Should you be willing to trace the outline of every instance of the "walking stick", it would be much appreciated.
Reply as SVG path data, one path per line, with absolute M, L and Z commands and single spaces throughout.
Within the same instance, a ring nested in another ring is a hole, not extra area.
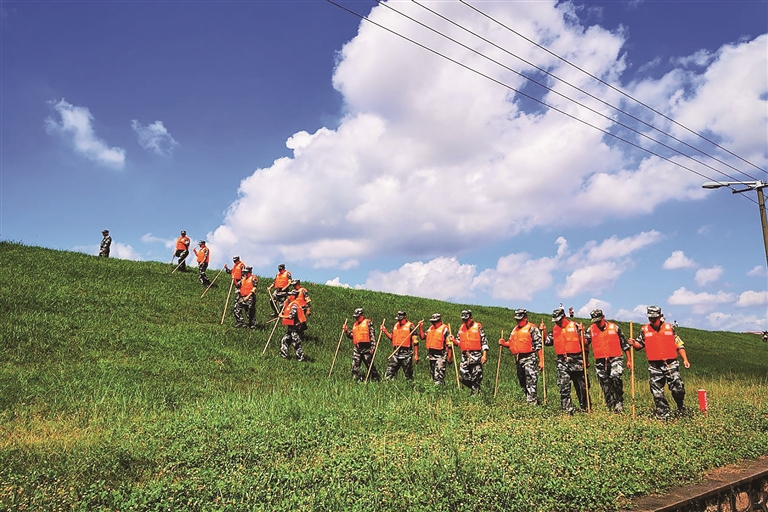
M 280 311 L 279 313 L 278 308 L 276 302 L 273 297 L 273 294 L 267 290 L 268 292 L 269 297 L 273 307 L 277 315 L 278 314 L 279 315 Z
M 373 353 L 370 364 L 368 368 L 367 374 L 364 382 L 368 383 L 367 382 L 374 364 L 376 353 L 378 349 L 383 330 L 385 319 L 383 319 L 380 327 L 380 331 L 377 339 L 376 346 Z
M 181 261 L 175 268 L 171 273 L 172 274 L 176 272 L 185 261 L 185 260 L 186 259 L 182 260 Z
M 200 298 L 202 298 L 215 282 L 216 280 L 222 272 L 223 272 L 224 268 L 222 268 L 219 273 L 218 272 L 214 279 L 203 292 Z
M 340 347 L 341 343 L 344 333 L 344 328 L 342 328 L 337 346 L 332 363 L 328 376 L 330 379 Z M 348 319 L 345 319 L 344 326 L 348 325 L 347 324 Z
M 221 325 L 223 325 L 225 316 L 227 311 L 228 304 L 232 289 L 233 288 L 234 280 L 232 280 L 230 284 L 230 285 L 224 308 L 221 321 Z
M 499 373 L 503 346 L 499 344 L 499 356 L 498 356 L 496 372 L 494 390 L 494 395 L 493 393 L 494 399 L 497 395 L 499 379 Z M 504 332 L 502 328 L 501 333 L 501 339 L 505 338 L 504 337 Z
M 452 358 L 453 358 L 457 384 L 457 388 L 460 392 L 460 382 L 459 377 L 458 364 L 456 360 L 455 352 L 453 349 L 453 342 L 451 345 Z M 451 336 L 452 337 L 450 324 L 448 324 L 449 336 Z
M 543 398 L 545 405 L 547 401 L 546 374 L 545 371 L 545 361 L 544 352 L 545 354 L 544 345 L 544 338 L 546 338 L 546 326 L 543 319 L 539 327 L 541 332 L 542 338 L 541 361 L 542 359 L 542 376 Z
M 634 354 L 633 331 L 633 322 L 630 322 L 629 326 L 630 336 L 630 340 L 632 340 L 632 344 L 630 346 L 631 377 L 631 396 L 632 398 L 631 409 L 633 420 L 636 416 L 635 393 L 635 373 Z
M 175 258 L 176 257 L 175 254 L 173 254 L 171 259 L 169 263 L 169 266 L 173 266 L 173 261 Z
M 388 357 L 387 360 L 389 359 L 396 354 L 399 349 L 402 348 L 403 345 L 406 340 L 409 339 L 418 328 L 418 324 L 417 323 L 413 330 L 409 333 L 408 337 L 403 340 Z M 421 321 L 423 324 L 423 319 Z
M 587 412 L 590 413 L 591 411 L 589 389 L 589 384 L 587 370 L 587 361 L 585 345 L 585 340 L 583 330 L 583 325 L 579 324 L 580 329 L 579 330 L 581 345 L 581 349 L 583 362 L 583 366 L 585 381 L 585 387 L 587 407 Z
M 261 355 L 264 355 L 267 349 L 273 335 L 275 331 L 278 324 L 276 321 L 266 343 Z

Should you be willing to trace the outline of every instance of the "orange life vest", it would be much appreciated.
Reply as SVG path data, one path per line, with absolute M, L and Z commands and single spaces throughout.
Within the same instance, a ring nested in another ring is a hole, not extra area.
M 445 347 L 445 340 L 447 332 L 447 326 L 441 323 L 440 322 L 439 326 L 433 325 L 428 328 L 426 335 L 426 349 L 432 349 L 443 350 Z
M 369 331 L 370 319 L 365 319 L 355 323 L 352 328 L 352 340 L 355 345 L 362 343 L 368 343 L 372 341 L 370 338 L 370 329 Z
M 293 300 L 287 300 L 284 305 L 281 315 L 283 325 L 298 325 L 302 323 L 306 322 L 306 318 L 302 308 L 297 304 L 295 299 Z M 287 318 L 290 315 L 291 309 L 295 303 L 297 307 L 297 315 L 295 319 Z
M 245 265 L 242 261 L 238 261 L 238 262 L 234 264 L 231 272 L 231 276 L 234 281 L 239 281 L 242 277 L 242 271 L 245 266 Z
M 251 274 L 244 278 L 241 283 L 240 290 L 240 296 L 246 297 L 251 294 L 258 283 L 258 279 Z
M 176 246 L 176 250 L 187 250 L 189 245 L 190 241 L 189 237 L 186 236 L 182 236 L 177 239 Z
M 399 321 L 394 325 L 392 333 L 392 347 L 399 347 L 410 348 L 412 345 L 412 338 L 411 331 L 414 327 L 414 323 L 408 321 L 402 326 Z
M 596 359 L 621 356 L 622 352 L 620 340 L 618 333 L 618 328 L 615 323 L 607 322 L 605 329 L 601 331 L 597 324 L 590 325 L 590 333 L 592 341 L 592 346 L 593 354 Z
M 203 246 L 200 250 L 196 252 L 196 258 L 198 263 L 209 262 L 209 250 L 207 247 Z
M 676 359 L 677 355 L 677 346 L 673 326 L 665 322 L 661 326 L 658 332 L 649 324 L 643 326 L 644 341 L 646 354 L 649 361 Z
M 307 300 L 308 291 L 306 290 L 307 289 L 302 287 L 297 289 L 298 294 L 297 297 L 297 302 L 302 308 L 307 305 L 308 301 Z
M 522 327 L 517 326 L 513 329 L 509 346 L 510 352 L 514 354 L 528 353 L 533 352 L 532 343 L 532 338 L 530 332 L 530 328 L 534 326 L 530 323 L 528 323 Z
M 278 272 L 274 279 L 274 288 L 284 288 L 289 285 L 290 279 L 290 273 L 285 270 Z
M 480 331 L 482 325 L 474 321 L 471 327 L 467 328 L 465 323 L 462 323 L 459 329 L 459 333 L 460 349 L 463 351 L 467 351 L 482 350 L 482 341 Z
M 581 353 L 582 348 L 580 341 L 580 335 L 578 331 L 578 327 L 576 323 L 572 321 L 568 321 L 565 330 L 556 324 L 553 326 L 552 330 L 555 352 L 559 355 Z

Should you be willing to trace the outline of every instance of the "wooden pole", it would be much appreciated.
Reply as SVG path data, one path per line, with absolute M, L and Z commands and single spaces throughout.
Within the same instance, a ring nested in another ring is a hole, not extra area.
M 337 346 L 332 363 L 328 376 L 330 378 L 334 368 L 335 363 L 340 347 L 342 339 L 344 335 L 344 328 L 342 328 Z M 345 318 L 344 326 L 348 325 L 347 324 L 348 319 Z
M 378 349 L 380 342 L 384 326 L 386 319 L 384 318 L 380 326 L 380 330 L 379 334 L 377 338 L 376 346 L 372 355 L 370 365 L 369 363 L 366 376 L 365 381 L 367 384 L 372 369 L 374 365 L 376 353 Z
M 633 329 L 633 322 L 630 322 L 629 326 L 630 338 L 630 353 L 631 375 L 631 399 L 632 397 L 631 410 L 633 419 L 636 418 L 635 390 L 635 371 L 634 352 Z
M 220 325 L 223 325 L 225 316 L 227 311 L 228 304 L 233 286 L 234 282 L 234 280 L 232 280 L 230 284 L 230 285 L 223 312 Z
M 542 349 L 541 353 L 542 363 L 542 378 L 543 396 L 543 400 L 546 405 L 547 399 L 546 376 L 545 369 L 545 359 L 544 355 L 545 351 L 544 344 L 544 339 L 546 336 L 546 326 L 543 320 L 540 325 L 540 329 L 542 337 Z
M 493 396 L 496 397 L 497 395 L 499 379 L 499 374 L 502 355 L 503 350 L 503 346 L 499 344 L 499 354 L 497 362 L 496 374 L 495 379 L 494 392 Z M 504 332 L 502 328 L 501 333 L 501 339 L 504 339 Z
M 222 268 L 217 274 L 214 279 L 203 292 L 200 298 L 202 298 L 212 286 L 221 273 L 223 272 L 224 268 Z
M 264 355 L 267 349 L 273 335 L 275 331 L 278 324 L 278 322 L 275 322 L 275 323 L 268 339 L 262 352 L 262 355 Z
M 460 392 L 460 381 L 459 377 L 458 364 L 456 358 L 455 352 L 453 349 L 453 344 L 452 342 L 451 348 L 452 356 L 454 364 L 455 371 L 457 384 L 457 388 Z M 450 324 L 448 324 L 449 334 L 452 337 Z
M 590 413 L 591 411 L 589 388 L 588 376 L 587 371 L 587 359 L 585 345 L 585 339 L 583 329 L 583 325 L 579 324 L 580 330 L 579 328 L 583 362 L 583 366 L 585 381 L 585 387 L 587 407 L 587 412 Z
M 402 347 L 405 341 L 411 337 L 418 328 L 418 324 L 417 323 L 413 330 L 411 330 L 407 338 L 402 341 L 388 357 L 387 360 L 389 359 L 396 354 L 398 350 Z M 423 320 L 420 321 L 423 323 Z
M 172 274 L 176 272 L 185 261 L 185 259 L 183 259 L 174 269 L 171 273 Z

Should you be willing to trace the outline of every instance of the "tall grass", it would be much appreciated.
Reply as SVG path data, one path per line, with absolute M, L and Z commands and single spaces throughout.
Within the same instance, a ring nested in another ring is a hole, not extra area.
M 314 302 L 305 349 L 311 362 L 284 361 L 276 355 L 282 329 L 278 327 L 266 355 L 261 356 L 272 324 L 253 330 L 234 329 L 231 314 L 219 325 L 229 285 L 223 274 L 204 298 L 195 271 L 171 274 L 168 265 L 99 258 L 2 242 L 0 301 L 0 509 L 143 510 L 616 510 L 631 498 L 701 478 L 711 468 L 768 454 L 768 348 L 755 336 L 681 329 L 693 368 L 684 372 L 688 407 L 696 409 L 696 389 L 703 388 L 709 392 L 710 412 L 664 423 L 653 420 L 643 353 L 637 354 L 637 418 L 606 412 L 594 375 L 591 396 L 594 412 L 570 417 L 559 413 L 553 353 L 547 348 L 548 403 L 541 407 L 526 407 L 507 351 L 503 357 L 498 398 L 492 396 L 499 332 L 513 327 L 512 312 L 504 308 L 472 307 L 476 319 L 485 325 L 492 346 L 481 397 L 457 391 L 451 367 L 443 389 L 431 384 L 426 361 L 416 367 L 415 380 L 357 384 L 350 377 L 350 344 L 344 339 L 332 378 L 327 377 L 343 321 L 360 305 L 377 325 L 385 318 L 390 329 L 396 310 L 405 308 L 413 322 L 437 312 L 457 327 L 463 305 L 306 283 Z M 263 293 L 256 312 L 259 323 L 268 319 L 269 308 Z M 384 344 L 376 363 L 382 371 L 389 348 Z M 630 403 L 628 371 L 625 382 L 627 411 Z M 270 281 L 262 278 L 261 291 Z

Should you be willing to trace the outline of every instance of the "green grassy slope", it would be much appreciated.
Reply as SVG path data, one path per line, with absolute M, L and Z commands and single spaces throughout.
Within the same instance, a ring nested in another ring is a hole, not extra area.
M 441 311 L 446 322 L 457 326 L 463 305 L 306 283 L 314 303 L 305 348 L 311 362 L 303 364 L 276 356 L 282 330 L 279 326 L 264 357 L 261 353 L 271 329 L 243 330 L 233 328 L 231 310 L 219 325 L 230 281 L 225 273 L 202 299 L 196 271 L 171 274 L 168 265 L 152 262 L 129 262 L 0 242 L 0 509 L 153 510 L 613 510 L 630 498 L 700 478 L 706 469 L 768 454 L 768 347 L 755 335 L 680 329 L 693 367 L 684 371 L 688 406 L 696 409 L 696 389 L 708 389 L 711 411 L 664 423 L 652 419 L 644 354 L 637 356 L 637 417 L 607 413 L 592 375 L 594 413 L 565 417 L 558 408 L 553 351 L 547 348 L 547 404 L 537 408 L 526 407 L 507 351 L 503 359 L 498 398 L 492 396 L 499 333 L 513 327 L 512 312 L 504 308 L 472 307 L 476 320 L 484 324 L 492 345 L 480 398 L 457 392 L 452 367 L 444 390 L 430 384 L 427 361 L 418 364 L 414 382 L 352 383 L 350 372 L 350 344 L 344 340 L 332 378 L 328 374 L 343 322 L 360 305 L 377 325 L 385 318 L 390 329 L 397 309 L 406 309 L 413 322 Z M 256 319 L 266 321 L 269 310 L 262 292 Z M 388 346 L 383 344 L 376 364 L 382 373 Z M 626 405 L 629 411 L 630 376 L 625 372 Z M 262 278 L 261 291 L 271 281 Z M 530 315 L 538 323 L 545 315 Z

